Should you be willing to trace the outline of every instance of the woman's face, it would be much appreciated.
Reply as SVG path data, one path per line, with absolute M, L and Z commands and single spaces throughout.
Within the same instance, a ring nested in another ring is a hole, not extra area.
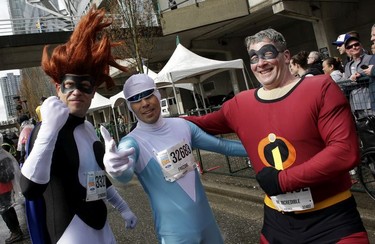
M 323 61 L 322 67 L 323 65 L 323 70 L 324 74 L 328 74 L 332 73 L 333 69 L 333 66 L 328 64 L 327 61 Z
M 294 64 L 292 61 L 292 59 L 289 65 L 289 69 L 292 75 L 294 76 L 298 76 L 298 64 Z

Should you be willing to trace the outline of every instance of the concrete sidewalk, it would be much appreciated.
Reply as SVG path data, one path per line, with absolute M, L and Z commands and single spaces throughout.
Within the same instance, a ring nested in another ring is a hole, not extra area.
M 255 179 L 255 173 L 246 158 L 238 157 L 228 157 L 215 153 L 204 151 L 201 150 L 199 159 L 203 164 L 203 171 L 206 172 L 201 175 L 202 181 L 207 191 L 246 200 L 253 201 L 263 204 L 264 193 Z M 352 187 L 352 191 L 357 203 L 358 209 L 361 215 L 363 221 L 366 228 L 371 229 L 372 233 L 368 234 L 374 237 L 373 243 L 375 244 L 375 201 L 368 196 L 359 182 Z M 231 139 L 237 139 L 236 135 L 228 134 L 224 138 Z

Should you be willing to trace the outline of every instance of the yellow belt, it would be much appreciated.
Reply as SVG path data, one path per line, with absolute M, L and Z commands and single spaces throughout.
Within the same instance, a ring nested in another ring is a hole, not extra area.
M 295 211 L 294 213 L 298 214 L 303 213 L 311 212 L 323 209 L 333 205 L 349 198 L 353 195 L 352 194 L 350 191 L 351 190 L 346 190 L 346 191 L 339 193 L 320 202 L 314 204 L 314 208 L 301 211 Z M 271 199 L 266 195 L 264 201 L 265 204 L 269 207 L 276 210 L 281 212 L 273 203 Z

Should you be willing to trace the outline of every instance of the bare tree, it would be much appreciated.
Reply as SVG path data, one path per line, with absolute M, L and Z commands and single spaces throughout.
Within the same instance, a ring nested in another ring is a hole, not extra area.
M 138 68 L 139 72 L 144 73 L 143 66 L 152 56 L 152 51 L 154 47 L 154 38 L 162 34 L 156 11 L 155 10 L 157 5 L 156 1 L 148 0 L 111 0 L 107 2 L 107 7 L 111 13 L 114 21 L 109 32 L 109 34 L 114 41 L 124 41 L 123 45 L 116 47 L 115 51 L 115 55 L 124 58 L 129 58 L 133 59 L 134 65 Z
M 41 96 L 47 97 L 52 95 L 56 95 L 55 89 L 49 78 L 40 67 L 34 67 L 32 68 L 25 68 L 21 70 L 21 76 L 22 78 L 20 88 L 20 96 L 22 100 L 27 101 L 27 109 L 28 114 L 32 117 L 37 118 L 35 111 L 35 108 L 39 105 Z

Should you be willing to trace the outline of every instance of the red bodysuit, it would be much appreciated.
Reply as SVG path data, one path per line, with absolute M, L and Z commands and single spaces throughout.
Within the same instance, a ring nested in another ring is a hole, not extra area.
M 326 74 L 305 78 L 285 89 L 266 91 L 261 88 L 242 92 L 223 104 L 221 110 L 199 117 L 184 117 L 199 126 L 209 133 L 218 134 L 235 132 L 243 144 L 249 156 L 252 165 L 257 174 L 264 166 L 270 166 L 283 170 L 277 175 L 281 189 L 284 193 L 298 190 L 306 187 L 310 188 L 312 197 L 315 207 L 307 212 L 320 210 L 337 204 L 350 198 L 351 181 L 348 171 L 354 168 L 359 162 L 359 154 L 358 139 L 348 102 L 337 85 Z M 267 195 L 264 204 L 273 209 L 278 210 Z

